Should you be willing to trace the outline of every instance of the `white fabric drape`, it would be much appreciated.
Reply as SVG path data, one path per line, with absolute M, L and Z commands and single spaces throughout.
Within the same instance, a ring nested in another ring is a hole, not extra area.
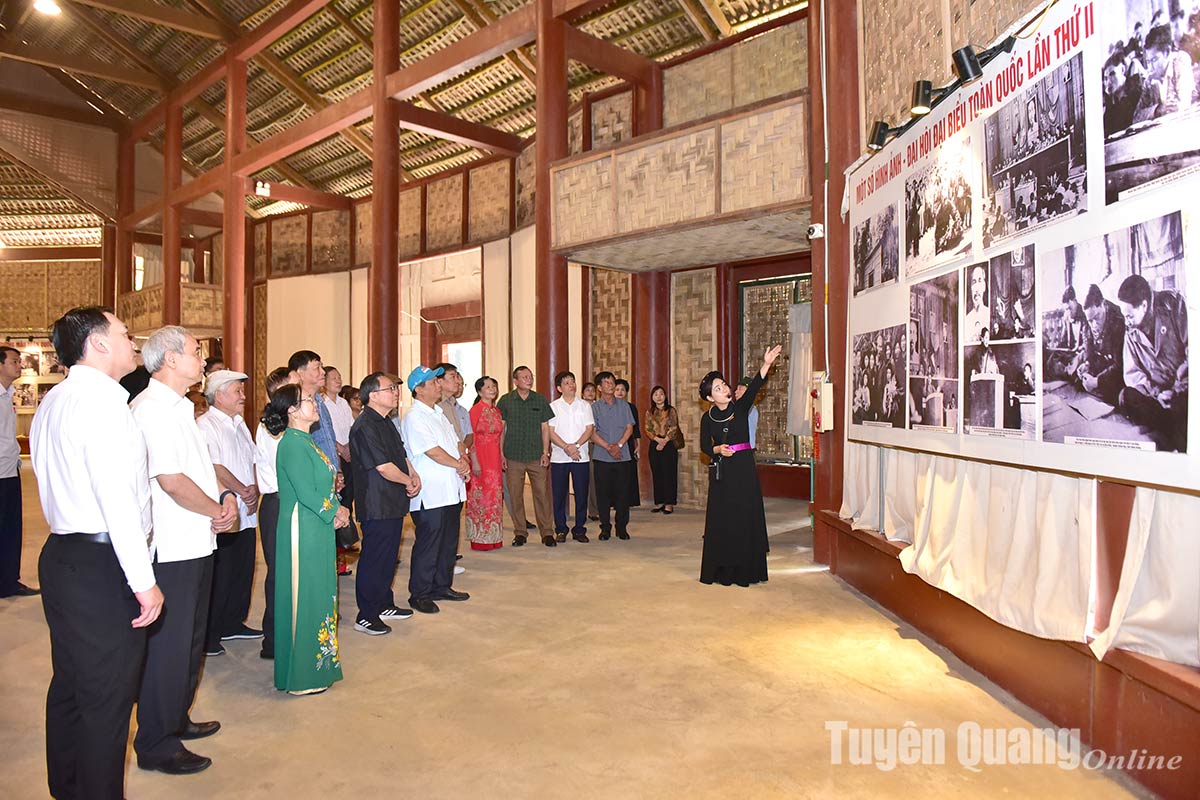
M 925 477 L 932 455 L 892 449 L 884 449 L 883 475 L 882 481 L 884 488 L 882 525 L 881 531 L 886 539 L 912 544 L 918 503 L 925 498 Z
M 1196 520 L 1200 518 L 1200 498 L 1173 492 L 1158 491 L 1142 487 L 1136 492 L 1122 572 L 1107 630 L 1097 632 L 1091 647 L 1097 658 L 1103 658 L 1110 648 L 1120 648 L 1182 664 L 1200 667 L 1200 537 L 1196 532 Z
M 1079 642 L 1086 640 L 1094 545 L 1095 494 L 1093 481 L 944 457 L 932 457 L 914 472 L 918 494 L 913 503 L 913 544 L 899 554 L 905 570 L 963 600 L 1001 624 L 1036 636 Z M 906 506 L 897 501 L 890 516 L 898 531 L 902 527 Z M 897 463 L 897 482 L 903 481 L 904 467 Z
M 800 303 L 789 306 L 789 330 L 791 341 L 789 364 L 789 390 L 787 421 L 787 433 L 796 436 L 810 436 L 812 432 L 812 403 L 809 395 L 812 379 L 812 338 L 811 317 L 812 311 L 810 303 Z
M 846 441 L 843 472 L 844 476 L 843 503 L 839 516 L 850 521 L 853 529 L 878 530 L 879 524 L 880 472 L 879 468 L 880 448 L 870 445 Z

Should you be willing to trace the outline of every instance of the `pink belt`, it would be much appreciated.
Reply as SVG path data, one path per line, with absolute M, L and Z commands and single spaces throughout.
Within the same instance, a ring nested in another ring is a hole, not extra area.
M 753 449 L 751 444 L 749 442 L 739 443 L 740 444 L 726 445 L 729 449 L 735 452 L 745 450 L 749 450 Z

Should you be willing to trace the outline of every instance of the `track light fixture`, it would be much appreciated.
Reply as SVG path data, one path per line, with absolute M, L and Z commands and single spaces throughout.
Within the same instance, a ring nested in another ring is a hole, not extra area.
M 931 112 L 938 103 L 962 84 L 957 81 L 943 87 L 934 88 L 931 81 L 925 80 L 916 80 L 913 86 L 911 113 L 918 116 L 923 116 Z
M 977 54 L 973 46 L 967 45 L 953 52 L 954 71 L 960 82 L 965 85 L 979 79 L 982 75 L 983 69 L 992 60 L 1001 53 L 1011 53 L 1016 43 L 1016 37 L 1010 35 L 992 47 L 988 48 Z
M 875 151 L 879 151 L 885 146 L 889 139 L 900 132 L 903 128 L 895 128 L 889 127 L 887 123 L 878 119 L 873 124 L 867 145 L 870 150 Z

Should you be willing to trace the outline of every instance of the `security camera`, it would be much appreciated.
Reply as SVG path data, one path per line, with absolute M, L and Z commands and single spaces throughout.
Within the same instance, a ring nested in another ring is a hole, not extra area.
M 818 223 L 809 225 L 807 229 L 807 238 L 810 240 L 823 238 L 825 234 L 824 226 Z

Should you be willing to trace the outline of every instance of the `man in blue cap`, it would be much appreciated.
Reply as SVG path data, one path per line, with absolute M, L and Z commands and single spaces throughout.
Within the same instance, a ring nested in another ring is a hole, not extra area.
M 463 601 L 469 599 L 468 593 L 455 591 L 452 586 L 462 504 L 465 499 L 465 482 L 471 475 L 471 464 L 460 454 L 456 432 L 439 405 L 442 395 L 442 369 L 432 370 L 422 364 L 411 371 L 406 382 L 416 401 L 404 417 L 402 424 L 403 439 L 411 456 L 411 462 L 420 479 L 420 492 L 409 501 L 416 534 L 412 551 L 409 588 L 411 608 L 421 613 L 431 614 L 439 611 L 436 600 Z

